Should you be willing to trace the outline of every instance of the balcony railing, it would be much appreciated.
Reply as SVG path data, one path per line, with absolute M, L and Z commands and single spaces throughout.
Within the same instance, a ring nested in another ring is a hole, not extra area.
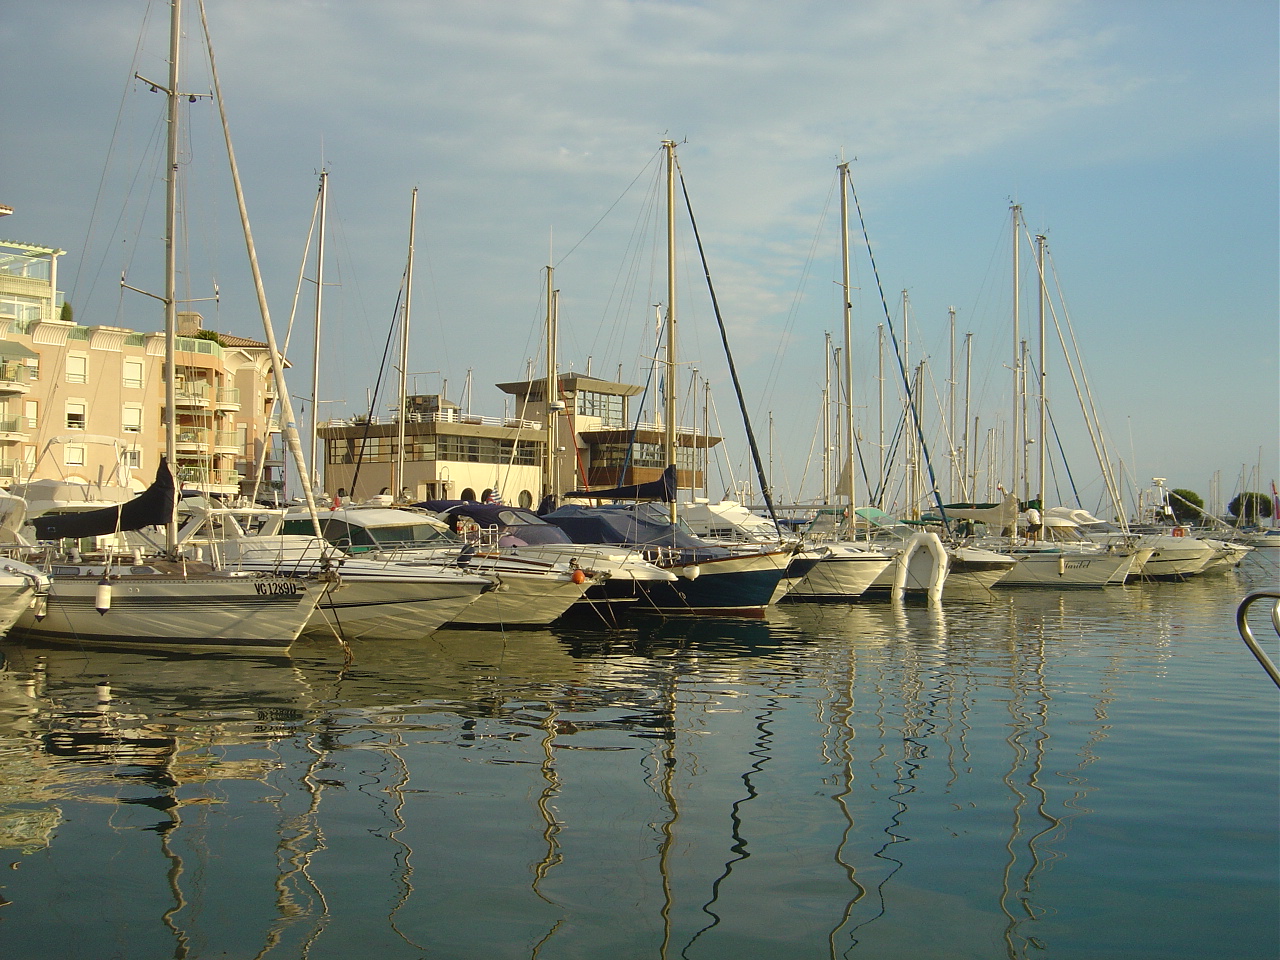
M 239 451 L 243 445 L 241 441 L 241 434 L 236 431 L 217 431 L 214 436 L 214 443 L 216 447 L 223 448 L 233 448 Z
M 176 386 L 175 393 L 175 400 L 180 403 L 187 403 L 206 404 L 209 400 L 211 389 L 209 384 L 201 382 L 185 382 Z
M 240 390 L 237 388 L 218 388 L 216 398 L 216 404 L 220 407 L 239 407 L 241 403 L 240 396 Z
M 204 485 L 215 486 L 238 486 L 242 479 L 242 475 L 235 470 L 225 469 L 214 469 L 210 470 L 188 466 L 178 468 L 177 474 L 180 482 L 200 486 Z
M 189 428 L 179 430 L 175 436 L 176 443 L 194 445 L 207 446 L 209 442 L 211 431 L 203 428 Z
M 424 423 L 428 422 L 447 423 L 457 423 L 514 428 L 525 430 L 538 430 L 546 428 L 543 422 L 517 418 L 487 417 L 465 414 L 452 410 L 410 414 L 406 423 Z M 347 419 L 335 419 L 319 423 L 319 427 L 338 427 L 369 424 L 392 424 L 397 422 L 396 416 L 374 417 L 353 416 Z
M 19 383 L 26 384 L 32 379 L 31 370 L 27 365 L 13 362 L 1 362 L 0 367 L 0 381 L 12 383 Z

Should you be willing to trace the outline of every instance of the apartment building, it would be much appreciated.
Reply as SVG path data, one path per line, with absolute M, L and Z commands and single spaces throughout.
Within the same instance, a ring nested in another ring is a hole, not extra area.
M 65 250 L 0 240 L 0 485 L 48 478 L 79 483 L 116 483 L 141 490 L 150 482 L 165 448 L 164 334 L 105 325 L 88 327 L 72 320 L 57 286 L 57 260 Z M 276 395 L 266 343 L 204 330 L 201 315 L 184 311 L 178 315 L 176 374 L 176 475 L 183 487 L 225 496 L 256 492 L 261 496 L 282 489 L 282 460 L 274 416 Z

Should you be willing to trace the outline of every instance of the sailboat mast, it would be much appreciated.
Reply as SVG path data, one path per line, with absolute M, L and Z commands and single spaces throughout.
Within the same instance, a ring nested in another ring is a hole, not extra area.
M 885 403 L 885 324 L 877 324 L 877 405 L 878 427 L 878 462 L 877 493 L 873 506 L 882 507 L 884 493 L 887 486 L 886 469 Z
M 676 278 L 675 245 L 675 142 L 667 139 L 663 144 L 666 160 L 667 240 L 667 324 L 666 349 L 667 361 L 664 448 L 666 464 L 676 465 L 676 350 L 677 344 L 675 288 Z M 676 504 L 674 499 L 670 506 L 672 523 L 676 521 Z M 678 489 L 678 465 L 676 471 Z
M 257 302 L 272 363 L 272 369 L 281 415 L 281 431 L 297 466 L 306 505 L 316 536 L 320 538 L 321 532 L 308 471 L 287 386 L 284 379 L 284 361 L 276 342 L 248 215 L 246 203 L 232 142 L 212 45 L 208 44 L 210 72 L 227 152 L 227 157 Z M 209 33 L 202 0 L 198 0 L 203 31 L 207 42 Z
M 949 457 L 949 496 L 952 501 L 957 500 L 957 460 L 955 412 L 956 390 L 956 353 L 955 330 L 955 309 L 952 305 L 948 310 L 949 320 L 949 362 L 948 387 L 947 438 Z
M 406 430 L 408 333 L 411 311 L 412 284 L 418 188 L 412 190 L 407 263 L 406 268 L 404 310 L 400 333 L 398 392 L 399 406 L 395 481 L 393 485 L 393 496 L 399 497 L 399 491 L 405 487 L 404 473 Z
M 311 396 L 311 413 L 309 435 L 308 461 L 310 465 L 313 487 L 318 487 L 320 474 L 317 456 L 319 374 L 321 337 L 321 328 L 327 203 L 327 170 L 321 169 L 319 183 L 319 205 L 315 307 Z
M 181 16 L 180 0 L 172 0 L 171 11 L 168 88 L 167 95 L 167 155 L 164 288 L 165 372 L 165 457 L 176 477 L 178 473 L 176 457 L 176 371 L 175 367 L 177 318 L 176 302 L 176 251 L 179 101 L 179 63 Z M 176 498 L 166 526 L 166 546 L 170 553 L 176 549 L 177 535 Z
M 545 459 L 544 494 L 558 498 L 557 465 L 556 451 L 558 443 L 556 415 L 559 403 L 557 369 L 557 338 L 556 293 L 554 289 L 554 267 L 549 264 L 546 269 L 546 380 L 545 384 L 546 406 L 547 446 Z
M 842 310 L 844 345 L 843 369 L 844 415 L 844 472 L 847 478 L 847 489 L 843 491 L 848 497 L 849 519 L 852 526 L 856 500 L 855 491 L 853 406 L 851 294 L 850 277 L 850 257 L 848 227 L 848 183 L 849 175 L 848 162 L 838 165 L 840 176 L 841 257 L 842 275 Z
M 1047 402 L 1046 347 L 1046 291 L 1044 259 L 1045 235 L 1036 235 L 1036 256 L 1038 279 L 1038 391 L 1039 397 L 1037 498 L 1040 502 L 1039 510 L 1044 511 L 1045 499 L 1047 443 Z
M 1020 205 L 1015 204 L 1011 206 L 1012 220 L 1012 255 L 1013 277 L 1012 289 L 1013 297 L 1012 317 L 1013 339 L 1012 447 L 1012 493 L 1018 497 L 1022 445 L 1020 432 L 1022 393 L 1022 360 L 1020 336 L 1020 289 L 1019 232 L 1021 213 Z
M 963 407 L 964 413 L 964 424 L 962 440 L 962 476 L 961 499 L 970 499 L 976 496 L 976 458 L 970 453 L 970 448 L 977 445 L 977 429 L 975 424 L 971 442 L 970 429 L 971 373 L 972 351 L 972 333 L 968 331 L 965 335 L 965 383 Z
M 831 498 L 831 473 L 830 466 L 831 438 L 830 405 L 831 375 L 831 352 L 832 348 L 830 331 L 824 334 L 825 341 L 824 354 L 824 386 L 822 394 L 822 411 L 821 424 L 822 446 L 821 456 L 822 474 L 822 503 L 829 506 Z

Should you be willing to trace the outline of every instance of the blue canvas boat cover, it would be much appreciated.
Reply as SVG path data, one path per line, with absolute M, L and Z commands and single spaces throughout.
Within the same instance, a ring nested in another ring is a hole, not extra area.
M 499 545 L 529 545 L 573 542 L 558 526 L 551 524 L 531 511 L 506 505 L 462 500 L 438 500 L 423 502 L 415 505 L 437 514 L 455 530 L 458 518 L 470 518 L 483 528 L 496 527 L 504 537 L 514 537 L 515 541 Z
M 595 507 L 566 505 L 542 517 L 566 532 L 573 542 L 583 544 L 610 544 L 642 548 L 649 547 L 673 548 L 680 552 L 682 562 L 690 563 L 731 556 L 731 551 L 707 543 L 679 526 L 671 524 L 664 510 L 655 504 L 614 504 Z

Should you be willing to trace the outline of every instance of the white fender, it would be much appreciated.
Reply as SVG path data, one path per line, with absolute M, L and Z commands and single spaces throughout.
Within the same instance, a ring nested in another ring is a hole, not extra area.
M 907 577 L 913 555 L 920 550 L 927 550 L 933 559 L 927 581 L 927 594 L 930 602 L 938 602 L 941 598 L 943 588 L 949 568 L 949 559 L 944 546 L 937 534 L 926 532 L 918 532 L 910 538 L 896 559 L 896 567 L 893 586 L 893 597 L 900 600 L 905 594 Z

